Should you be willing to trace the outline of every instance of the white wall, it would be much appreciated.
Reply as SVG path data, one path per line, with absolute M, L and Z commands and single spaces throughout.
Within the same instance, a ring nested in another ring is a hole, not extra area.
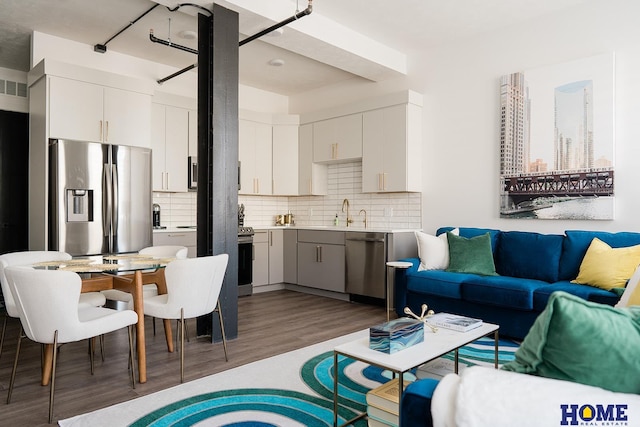
M 315 107 L 350 102 L 354 97 L 367 96 L 408 88 L 424 94 L 423 205 L 423 229 L 431 232 L 444 225 L 489 227 L 507 230 L 527 230 L 558 234 L 567 229 L 590 229 L 614 231 L 640 231 L 640 192 L 638 186 L 640 182 L 640 131 L 637 124 L 640 113 L 640 27 L 636 24 L 640 12 L 640 2 L 633 0 L 612 0 L 605 2 L 590 2 L 586 5 L 502 30 L 433 49 L 425 49 L 418 58 L 411 58 L 409 78 L 380 84 L 365 82 L 343 84 L 314 93 L 295 97 L 290 100 L 291 111 L 304 111 L 311 108 L 310 97 Z M 612 51 L 616 54 L 615 130 L 616 134 L 615 169 L 616 173 L 616 194 L 615 221 L 577 221 L 500 219 L 498 210 L 499 138 L 499 77 L 504 74 L 570 61 Z

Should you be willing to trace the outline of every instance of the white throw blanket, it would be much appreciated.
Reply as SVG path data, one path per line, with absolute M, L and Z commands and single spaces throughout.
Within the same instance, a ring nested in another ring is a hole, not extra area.
M 611 392 L 603 389 L 570 382 L 504 371 L 483 367 L 471 367 L 464 370 L 460 375 L 450 374 L 444 377 L 436 388 L 431 405 L 434 427 L 533 427 L 571 425 L 608 426 L 614 425 L 631 426 L 640 426 L 640 395 Z

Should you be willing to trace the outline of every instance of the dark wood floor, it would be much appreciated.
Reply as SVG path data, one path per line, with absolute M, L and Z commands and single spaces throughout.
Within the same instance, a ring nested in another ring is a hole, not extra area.
M 185 349 L 185 382 L 366 328 L 386 320 L 384 307 L 347 302 L 290 291 L 276 291 L 239 298 L 239 337 L 228 342 L 229 362 L 225 362 L 222 343 L 211 344 L 208 340 L 191 338 Z M 153 336 L 151 322 L 147 322 L 147 345 L 148 381 L 144 384 L 136 384 L 135 390 L 130 386 L 127 368 L 127 338 L 126 329 L 106 336 L 106 358 L 103 363 L 97 356 L 95 374 L 91 375 L 86 341 L 62 346 L 59 354 L 54 419 L 59 420 L 105 407 L 177 385 L 180 381 L 179 352 L 167 353 L 160 321 L 157 336 Z M 40 346 L 24 339 L 11 403 L 7 406 L 6 399 L 10 375 L 15 353 L 18 322 L 10 318 L 0 363 L 0 425 L 25 426 L 46 426 L 47 422 L 49 388 L 40 386 Z M 188 324 L 191 335 L 195 334 L 195 321 Z

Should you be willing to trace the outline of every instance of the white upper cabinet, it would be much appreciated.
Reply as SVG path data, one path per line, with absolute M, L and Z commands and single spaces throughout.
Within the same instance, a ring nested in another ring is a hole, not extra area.
M 299 126 L 299 143 L 298 156 L 299 178 L 298 186 L 299 190 L 299 195 L 327 195 L 328 181 L 328 172 L 326 164 L 321 164 L 313 163 L 313 124 L 310 123 Z
M 187 109 L 153 103 L 152 108 L 152 118 L 151 122 L 152 136 L 152 143 L 153 191 L 182 192 L 187 192 L 188 164 L 187 157 L 188 151 L 189 121 Z
M 59 77 L 49 77 L 50 82 L 48 99 L 49 107 L 49 136 L 53 138 L 69 139 L 94 142 L 102 142 L 103 129 L 104 125 L 103 118 L 103 99 L 104 91 L 102 86 Z
M 272 167 L 273 185 L 272 194 L 287 196 L 299 194 L 298 185 L 298 125 L 273 125 L 272 130 L 272 150 L 273 154 L 272 163 Z
M 412 104 L 403 104 L 364 112 L 363 120 L 362 192 L 420 192 L 421 190 L 421 108 Z
M 103 141 L 107 143 L 128 145 L 145 147 L 149 147 L 150 141 L 151 96 L 144 94 L 113 88 L 105 88 L 104 97 L 104 120 L 106 125 L 103 132 Z
M 146 147 L 150 146 L 150 126 L 151 96 L 146 94 L 108 87 L 76 80 L 54 76 L 50 76 L 48 100 L 49 106 L 49 137 L 54 138 L 69 139 Z
M 240 194 L 254 195 L 272 195 L 272 126 L 267 124 L 241 119 L 239 122 L 239 150 L 240 172 L 240 181 L 241 187 L 239 191 Z
M 316 122 L 313 125 L 313 161 L 317 163 L 353 160 L 362 158 L 362 143 L 363 139 L 362 118 L 362 114 L 358 113 Z

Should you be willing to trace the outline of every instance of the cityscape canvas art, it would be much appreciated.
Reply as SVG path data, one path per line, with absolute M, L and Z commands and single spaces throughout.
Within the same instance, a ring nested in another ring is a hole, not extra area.
M 610 220 L 614 215 L 614 54 L 609 53 L 564 63 L 503 75 L 500 80 L 500 218 L 510 218 L 593 220 Z

